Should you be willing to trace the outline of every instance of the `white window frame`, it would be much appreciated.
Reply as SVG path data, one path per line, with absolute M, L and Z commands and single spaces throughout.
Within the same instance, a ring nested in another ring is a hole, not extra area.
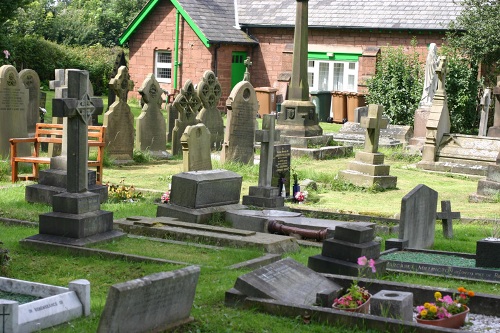
M 358 86 L 358 72 L 359 62 L 351 61 L 335 61 L 312 59 L 308 59 L 308 74 L 312 74 L 313 77 L 312 84 L 309 80 L 309 85 L 310 91 L 326 90 L 329 91 L 340 91 L 357 92 Z M 342 78 L 343 83 L 341 87 L 334 87 L 334 70 L 335 64 L 343 64 L 344 68 Z M 320 65 L 323 69 L 326 63 L 328 66 L 328 79 L 327 86 L 322 86 L 321 89 L 319 80 L 320 76 Z M 352 87 L 348 87 L 349 77 L 354 78 L 354 82 Z
M 167 83 L 171 83 L 172 77 L 172 53 L 171 51 L 163 50 L 155 50 L 155 62 L 154 64 L 155 68 L 154 70 L 155 76 L 158 82 Z M 159 69 L 170 69 L 170 77 L 162 77 L 158 72 Z M 160 55 L 164 55 L 165 54 L 169 54 L 170 58 L 170 62 L 161 62 Z

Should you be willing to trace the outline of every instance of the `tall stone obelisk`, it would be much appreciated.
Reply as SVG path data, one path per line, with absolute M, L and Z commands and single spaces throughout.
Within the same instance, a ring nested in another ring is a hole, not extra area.
M 281 131 L 282 135 L 289 136 L 299 136 L 303 137 L 322 136 L 323 130 L 319 125 L 319 121 L 315 110 L 315 106 L 309 99 L 309 90 L 307 73 L 308 39 L 308 0 L 297 0 L 296 13 L 296 20 L 294 36 L 294 43 L 292 73 L 289 89 L 289 99 L 282 103 L 281 111 L 278 116 L 277 129 Z

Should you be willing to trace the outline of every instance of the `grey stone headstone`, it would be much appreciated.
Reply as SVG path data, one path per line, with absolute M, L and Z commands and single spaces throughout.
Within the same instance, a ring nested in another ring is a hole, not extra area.
M 34 133 L 36 123 L 39 122 L 40 116 L 39 117 L 40 97 L 40 80 L 38 74 L 34 70 L 28 69 L 24 69 L 18 74 L 21 80 L 29 92 L 29 101 L 27 113 L 27 129 L 29 133 Z
M 221 113 L 217 107 L 222 94 L 222 88 L 216 76 L 211 70 L 206 70 L 202 79 L 198 84 L 196 90 L 197 90 L 197 94 L 201 101 L 203 106 L 197 117 L 208 129 L 211 135 L 210 141 L 210 147 L 213 149 L 220 150 L 222 142 L 224 138 L 224 125 Z
M 253 87 L 249 82 L 243 81 L 237 84 L 233 89 L 226 103 L 227 109 L 227 123 L 223 147 L 221 153 L 221 162 L 232 161 L 248 164 L 254 163 L 254 131 L 256 127 L 256 116 L 259 108 L 259 104 Z
M 317 293 L 338 292 L 342 289 L 342 287 L 310 269 L 289 258 L 271 264 L 239 277 L 236 282 L 234 288 L 243 294 L 252 297 L 265 298 L 269 298 L 285 302 L 304 305 L 313 305 L 316 301 Z
M 121 283 L 111 286 L 99 324 L 97 333 L 140 332 L 160 332 L 191 321 L 190 314 L 195 295 L 195 291 L 201 269 L 196 266 L 190 266 L 185 268 L 169 272 L 156 273 L 142 278 Z
M 123 66 L 119 68 L 115 77 L 111 79 L 109 84 L 110 88 L 113 92 L 114 100 L 113 104 L 109 106 L 109 111 L 106 112 L 103 119 L 103 126 L 106 126 L 106 148 L 109 155 L 112 159 L 119 160 L 133 160 L 134 136 L 134 117 L 127 102 L 127 96 L 129 91 L 133 89 L 133 82 L 130 78 L 127 67 Z
M 435 226 L 437 207 L 438 192 L 420 183 L 402 199 L 400 218 L 399 239 L 408 240 L 408 247 L 416 249 L 424 249 L 432 247 L 434 243 Z
M 28 90 L 20 79 L 17 70 L 12 65 L 5 65 L 0 68 L 0 156 L 5 158 L 10 155 L 10 147 L 9 138 L 24 138 L 28 137 L 27 122 L 28 102 L 29 94 Z M 28 144 L 23 144 L 18 147 L 18 156 L 30 156 L 30 148 Z
M 210 170 L 212 169 L 211 154 L 211 147 L 210 140 L 211 134 L 208 128 L 202 123 L 195 125 L 186 127 L 185 131 L 181 138 L 181 142 L 183 150 L 183 172 L 193 171 Z
M 190 208 L 201 208 L 233 204 L 239 203 L 241 191 L 242 177 L 236 173 L 228 170 L 212 170 L 185 172 L 178 174 L 172 176 L 171 197 L 171 203 L 180 206 Z

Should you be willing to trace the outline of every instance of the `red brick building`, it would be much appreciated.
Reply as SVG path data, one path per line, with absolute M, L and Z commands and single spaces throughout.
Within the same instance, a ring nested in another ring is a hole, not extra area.
M 128 43 L 130 51 L 129 69 L 136 91 L 149 73 L 154 73 L 163 88 L 170 92 L 180 89 L 188 78 L 196 84 L 201 78 L 205 70 L 210 69 L 217 75 L 223 89 L 222 101 L 227 98 L 232 87 L 242 79 L 245 68 L 243 62 L 247 56 L 251 57 L 251 83 L 256 87 L 269 86 L 278 88 L 280 78 L 286 77 L 291 70 L 296 5 L 299 0 L 151 0 L 131 23 L 120 38 L 120 44 Z M 339 0 L 334 1 L 318 0 L 308 0 L 309 15 L 308 75 L 310 90 L 334 90 L 358 92 L 365 92 L 364 80 L 374 74 L 377 54 L 387 45 L 409 47 L 412 39 L 416 37 L 418 44 L 417 49 L 425 60 L 428 44 L 436 43 L 439 47 L 442 43 L 447 25 L 459 14 L 460 8 L 451 0 L 396 1 L 386 0 L 359 1 Z

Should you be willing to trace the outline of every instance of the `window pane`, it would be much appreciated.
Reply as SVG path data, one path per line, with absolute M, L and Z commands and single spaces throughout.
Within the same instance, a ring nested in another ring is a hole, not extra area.
M 314 65 L 315 61 L 310 61 L 312 60 L 308 61 L 308 67 L 313 68 L 314 68 Z
M 348 75 L 348 91 L 356 91 L 355 84 L 354 85 L 355 80 L 355 76 L 353 75 Z
M 171 63 L 171 53 L 167 52 L 158 52 L 157 55 L 157 62 L 162 63 Z
M 334 73 L 333 82 L 334 86 L 333 89 L 337 91 L 342 91 L 343 89 L 343 82 L 344 68 L 344 64 L 342 63 L 335 63 L 334 66 Z
M 319 67 L 319 75 L 318 90 L 328 90 L 329 78 L 329 63 L 325 62 L 320 62 Z
M 310 72 L 308 72 L 308 84 L 311 89 L 314 85 L 314 73 Z
M 356 66 L 356 63 L 350 62 L 349 64 L 349 68 L 350 70 L 354 70 Z
M 162 79 L 162 78 L 166 79 L 170 79 L 171 77 L 171 69 L 169 68 L 157 68 L 157 73 L 156 77 Z

